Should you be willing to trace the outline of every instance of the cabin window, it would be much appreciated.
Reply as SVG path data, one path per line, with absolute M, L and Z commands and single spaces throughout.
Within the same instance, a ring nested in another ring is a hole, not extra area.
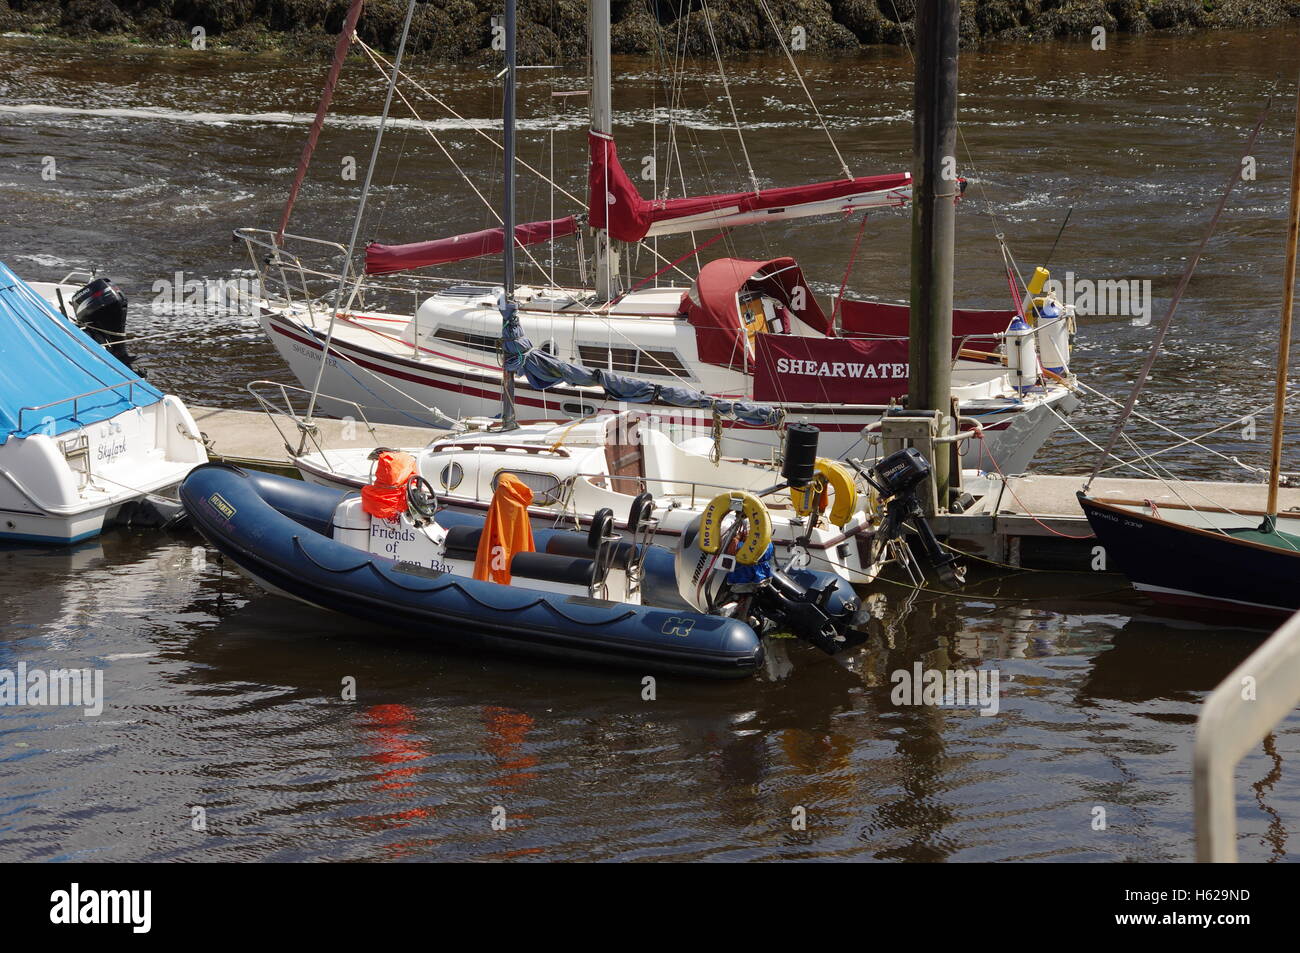
M 604 346 L 586 345 L 579 344 L 578 348 L 580 363 L 584 366 L 590 368 L 609 368 L 608 348 Z
M 643 374 L 686 378 L 690 377 L 685 367 L 675 352 L 667 350 L 649 350 L 641 352 L 639 371 Z
M 517 478 L 532 490 L 534 497 L 534 505 L 547 506 L 561 502 L 564 494 L 564 483 L 555 474 L 517 469 L 501 469 L 494 475 L 491 483 L 494 493 L 501 475 L 508 473 Z
M 637 368 L 637 351 L 633 348 L 626 348 L 612 347 L 610 351 L 611 366 L 614 371 L 636 372 Z
M 606 369 L 644 375 L 690 379 L 690 374 L 675 351 L 660 349 L 638 350 L 633 348 L 598 345 L 578 344 L 579 361 L 584 367 Z
M 465 332 L 454 328 L 440 327 L 433 333 L 435 338 L 459 344 L 471 349 L 496 353 L 500 352 L 500 342 L 499 338 Z

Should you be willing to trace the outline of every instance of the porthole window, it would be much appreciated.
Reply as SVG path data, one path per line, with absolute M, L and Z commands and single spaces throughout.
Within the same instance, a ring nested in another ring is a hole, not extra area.
M 451 491 L 455 490 L 462 482 L 464 475 L 463 467 L 457 462 L 453 461 L 443 468 L 440 477 L 440 481 L 444 490 Z

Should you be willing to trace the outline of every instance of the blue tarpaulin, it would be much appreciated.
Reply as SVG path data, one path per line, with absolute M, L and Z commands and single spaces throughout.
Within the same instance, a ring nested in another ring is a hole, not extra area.
M 116 359 L 67 318 L 54 309 L 0 261 L 0 445 L 11 436 L 28 436 L 39 432 L 55 436 L 161 400 L 163 395 Z

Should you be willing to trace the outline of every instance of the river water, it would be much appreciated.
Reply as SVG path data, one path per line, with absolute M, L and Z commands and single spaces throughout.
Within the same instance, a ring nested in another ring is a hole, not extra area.
M 420 650 L 371 626 L 278 602 L 222 568 L 194 537 L 116 532 L 72 551 L 0 550 L 0 669 L 91 667 L 104 671 L 107 706 L 97 718 L 64 709 L 0 708 L 0 859 L 572 859 L 1187 860 L 1192 854 L 1190 752 L 1203 697 L 1261 640 L 1261 631 L 1158 615 L 1113 574 L 980 571 L 960 596 L 881 586 L 868 642 L 844 659 L 778 641 L 764 677 L 738 685 L 662 679 L 648 701 L 639 676 Z M 1235 426 L 1208 442 L 1164 457 L 1177 474 L 1243 480 L 1266 459 L 1299 29 L 1187 36 L 1112 38 L 1105 52 L 1080 44 L 994 46 L 962 54 L 962 171 L 972 182 L 958 217 L 957 300 L 967 307 L 1005 307 L 1008 296 L 995 234 L 1005 233 L 1022 270 L 1043 260 L 1072 208 L 1050 266 L 1059 279 L 1149 281 L 1152 298 L 1137 313 L 1081 317 L 1074 370 L 1103 396 L 1123 398 L 1159 319 L 1265 100 L 1274 98 L 1251 162 L 1195 275 L 1140 409 L 1160 425 L 1191 433 L 1261 410 L 1255 439 Z M 289 375 L 248 317 L 168 306 L 169 282 L 247 277 L 234 227 L 274 227 L 318 93 L 322 66 L 268 57 L 91 46 L 0 36 L 0 257 L 23 276 L 46 281 L 93 263 L 132 296 L 134 326 L 163 336 L 137 345 L 153 379 L 195 403 L 250 407 L 246 382 Z M 419 123 L 399 122 L 380 157 L 364 237 L 399 243 L 493 225 L 467 180 L 492 196 L 500 158 L 472 127 L 491 130 L 500 110 L 490 68 L 417 66 L 412 74 L 466 119 L 412 95 L 464 178 Z M 696 192 L 744 189 L 748 159 L 763 186 L 837 177 L 840 167 L 797 81 L 782 61 L 757 57 L 726 63 L 727 85 L 743 130 L 738 138 L 715 65 L 695 64 L 681 74 L 681 172 Z M 911 65 L 906 50 L 884 49 L 852 59 L 800 61 L 822 119 L 855 175 L 909 168 Z M 852 293 L 903 301 L 908 294 L 906 215 L 886 212 L 859 222 L 797 222 L 737 233 L 710 253 L 794 254 L 823 295 L 847 282 Z M 348 66 L 291 230 L 345 241 L 382 98 L 382 80 L 359 61 Z M 1242 856 L 1257 861 L 1295 858 L 1300 722 L 1291 718 L 1237 773 Z M 585 124 L 576 70 L 526 71 L 521 87 L 522 158 L 582 195 Z M 664 150 L 666 89 L 653 60 L 616 61 L 616 130 L 627 167 Z M 890 672 L 982 665 L 1001 677 L 998 713 L 892 705 Z M 1045 471 L 1084 472 L 1114 410 L 1094 395 L 1039 457 Z M 520 217 L 541 220 L 574 209 L 530 176 L 520 183 Z M 1129 428 L 1144 448 L 1174 442 L 1151 422 Z M 492 280 L 489 261 L 459 273 Z

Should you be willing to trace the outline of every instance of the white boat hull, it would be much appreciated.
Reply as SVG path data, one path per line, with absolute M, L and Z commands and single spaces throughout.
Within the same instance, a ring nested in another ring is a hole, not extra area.
M 12 543 L 69 544 L 95 537 L 122 514 L 125 506 L 157 496 L 167 497 L 193 467 L 208 460 L 196 424 L 180 400 L 170 395 L 149 406 L 133 408 L 117 416 L 56 435 L 10 436 L 0 447 L 0 541 Z
M 320 385 L 323 411 L 346 417 L 359 405 L 370 422 L 446 427 L 445 420 L 435 410 L 453 418 L 494 417 L 500 413 L 500 370 L 487 365 L 416 359 L 367 347 L 336 333 Z M 962 469 L 987 471 L 995 468 L 1008 475 L 1025 471 L 1034 455 L 1080 401 L 1068 388 L 1056 386 L 1018 401 L 995 399 L 962 403 L 961 413 L 981 423 L 984 438 L 967 440 L 963 446 Z M 874 456 L 862 434 L 863 428 L 879 420 L 887 408 L 873 405 L 783 405 L 788 420 L 807 422 L 820 428 L 822 455 L 835 458 Z M 516 404 L 520 421 L 562 421 L 587 416 L 619 413 L 630 408 L 594 389 L 558 386 L 546 391 L 533 390 L 522 377 L 516 380 Z M 315 383 L 324 347 L 321 337 L 286 314 L 263 307 L 259 317 L 266 334 L 299 380 L 309 387 Z M 722 453 L 730 457 L 768 461 L 779 447 L 781 436 L 775 429 L 746 426 L 730 419 L 722 422 Z M 636 405 L 659 419 L 659 426 L 677 439 L 709 434 L 713 421 L 705 412 L 665 405 Z

